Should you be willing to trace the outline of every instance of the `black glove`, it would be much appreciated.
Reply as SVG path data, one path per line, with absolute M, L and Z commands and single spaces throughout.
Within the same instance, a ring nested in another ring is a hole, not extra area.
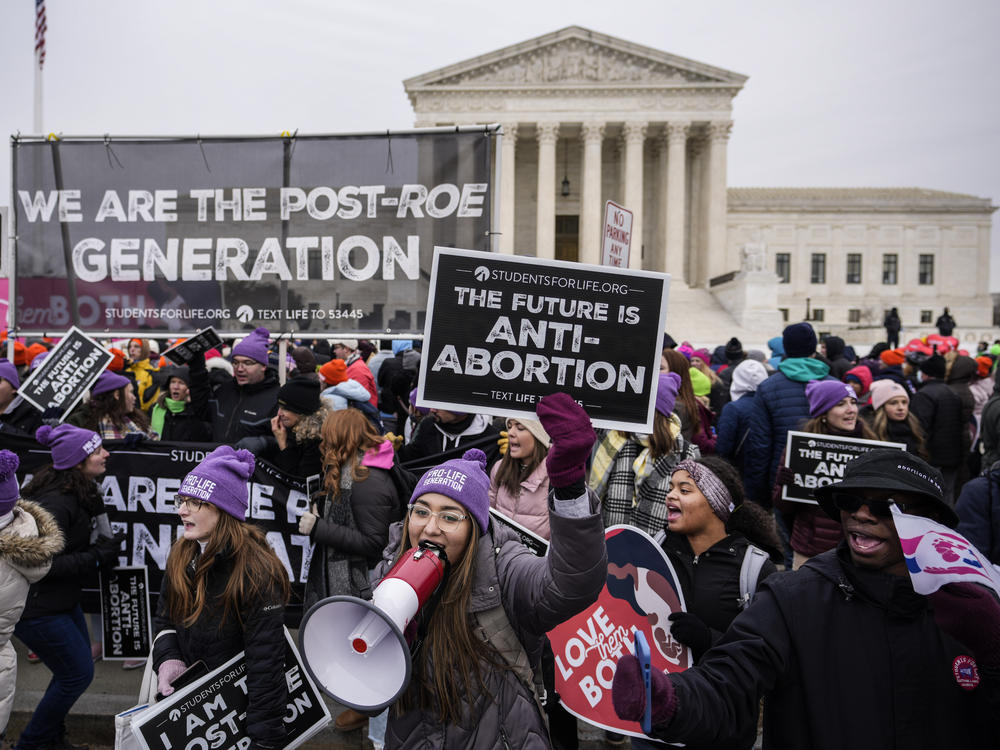
M 42 423 L 51 426 L 56 426 L 60 423 L 59 419 L 63 413 L 63 409 L 59 407 L 48 407 L 42 413 Z
M 689 612 L 673 612 L 668 618 L 671 622 L 670 631 L 674 638 L 681 643 L 689 647 L 693 652 L 695 661 L 699 660 L 702 654 L 710 648 L 712 640 L 711 632 L 708 626 L 697 616 Z
M 112 537 L 99 536 L 91 548 L 97 559 L 98 568 L 109 569 L 117 566 L 122 543 L 126 540 L 126 534 L 123 532 L 118 532 Z
M 147 435 L 140 433 L 130 433 L 124 436 L 124 446 L 129 447 L 133 447 L 139 445 L 147 440 Z

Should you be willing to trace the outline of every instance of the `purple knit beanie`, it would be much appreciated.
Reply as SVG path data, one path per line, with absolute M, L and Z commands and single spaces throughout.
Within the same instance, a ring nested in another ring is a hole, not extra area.
M 448 497 L 462 505 L 475 519 L 482 533 L 485 533 L 489 522 L 489 493 L 490 481 L 485 471 L 487 460 L 484 451 L 474 448 L 464 452 L 462 459 L 453 459 L 427 471 L 419 481 L 410 499 L 411 506 L 422 494 L 439 493 Z
M 128 385 L 132 382 L 126 377 L 117 374 L 108 370 L 104 370 L 98 377 L 91 388 L 91 396 L 94 396 L 122 388 Z
M 655 405 L 656 411 L 667 417 L 672 413 L 681 383 L 681 378 L 677 373 L 671 372 L 659 373 L 659 378 Z
M 254 472 L 255 462 L 252 452 L 244 449 L 234 450 L 231 446 L 223 445 L 218 447 L 186 475 L 179 489 L 178 494 L 210 503 L 238 520 L 245 520 L 249 499 L 249 479 Z
M 0 450 L 0 516 L 5 515 L 13 509 L 19 497 L 19 489 L 16 471 L 19 465 L 19 460 L 15 453 L 8 450 Z
M 55 427 L 48 425 L 43 425 L 38 428 L 35 434 L 35 439 L 42 445 L 51 449 L 52 462 L 55 469 L 64 470 L 76 466 L 101 447 L 102 443 L 101 437 L 95 432 L 68 424 L 61 424 Z
M 811 381 L 806 385 L 805 393 L 809 406 L 809 415 L 814 418 L 827 412 L 843 399 L 847 397 L 856 399 L 857 394 L 850 385 L 840 381 L 829 380 Z
M 232 348 L 231 358 L 239 356 L 251 359 L 261 364 L 268 365 L 269 332 L 267 328 L 263 327 L 258 327 Z
M 8 380 L 16 391 L 20 386 L 20 381 L 18 375 L 16 366 L 13 363 L 6 359 L 0 359 L 0 379 Z

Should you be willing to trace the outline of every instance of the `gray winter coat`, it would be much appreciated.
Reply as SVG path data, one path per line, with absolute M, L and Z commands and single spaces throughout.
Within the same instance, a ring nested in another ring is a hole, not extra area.
M 604 528 L 597 498 L 590 492 L 591 515 L 579 519 L 556 515 L 549 498 L 551 540 L 547 556 L 541 559 L 530 552 L 510 530 L 493 523 L 480 544 L 469 614 L 482 613 L 501 605 L 531 664 L 538 664 L 545 632 L 594 603 L 603 587 L 607 570 Z M 484 683 L 495 699 L 491 702 L 486 695 L 469 695 L 462 725 L 443 725 L 433 713 L 414 709 L 396 717 L 390 708 L 386 749 L 421 750 L 502 750 L 506 748 L 538 750 L 551 747 L 544 720 L 528 687 L 511 671 L 484 667 Z M 384 559 L 375 572 L 379 578 L 389 570 L 395 558 L 403 531 L 403 522 L 393 525 Z

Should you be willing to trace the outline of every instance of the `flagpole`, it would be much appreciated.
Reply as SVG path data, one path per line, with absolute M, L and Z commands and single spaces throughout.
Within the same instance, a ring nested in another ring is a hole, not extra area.
M 43 84 L 42 67 L 39 63 L 36 56 L 34 71 L 34 107 L 33 130 L 34 134 L 43 135 L 42 103 L 42 90 Z

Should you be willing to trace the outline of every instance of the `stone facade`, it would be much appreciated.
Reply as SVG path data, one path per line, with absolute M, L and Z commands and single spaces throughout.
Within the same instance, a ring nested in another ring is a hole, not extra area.
M 784 278 L 778 286 L 777 305 L 789 320 L 802 320 L 808 315 L 817 328 L 842 335 L 853 329 L 880 328 L 886 311 L 897 306 L 904 325 L 904 339 L 934 331 L 933 324 L 946 305 L 972 342 L 992 326 L 993 315 L 989 287 L 990 236 L 993 207 L 989 200 L 960 194 L 912 188 L 799 189 L 730 188 L 728 206 L 727 265 L 739 268 L 741 251 L 749 245 L 762 247 L 766 269 Z
M 899 306 L 907 333 L 915 331 L 923 314 L 948 306 L 962 326 L 988 327 L 993 322 L 988 291 L 991 206 L 987 199 L 919 189 L 727 189 L 727 146 L 732 127 L 732 101 L 747 80 L 746 76 L 574 26 L 403 81 L 420 127 L 501 123 L 499 251 L 599 264 L 604 201 L 612 200 L 635 212 L 630 266 L 672 273 L 671 309 L 676 298 L 719 308 L 703 338 L 732 333 L 759 339 L 762 331 L 805 316 L 805 299 L 825 317 L 816 328 L 841 332 L 873 322 L 880 326 L 884 307 Z M 896 284 L 881 284 L 884 255 L 896 255 Z M 789 283 L 779 283 L 774 276 L 776 253 L 789 258 Z M 812 284 L 812 255 L 824 255 L 826 281 Z M 852 282 L 846 283 L 846 263 L 852 262 Z

